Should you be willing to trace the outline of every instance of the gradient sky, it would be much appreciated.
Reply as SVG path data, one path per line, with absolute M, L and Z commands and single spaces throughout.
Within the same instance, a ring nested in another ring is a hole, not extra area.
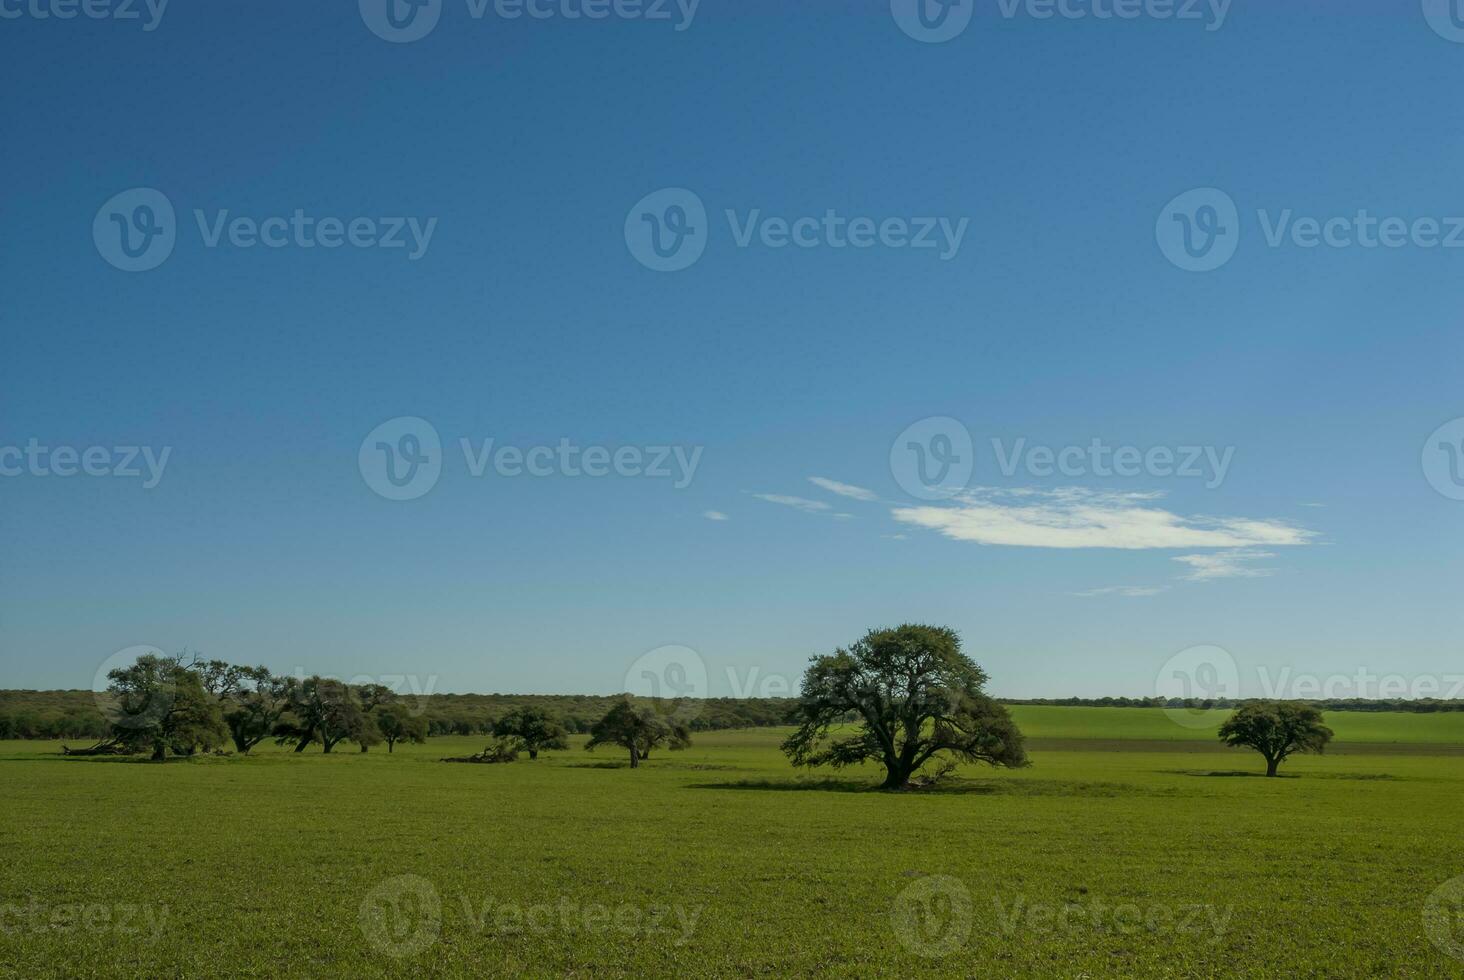
M 411 44 L 379 39 L 353 3 L 176 3 L 158 23 L 42 18 L 8 0 L 0 26 L 5 234 L 0 237 L 0 446 L 170 447 L 164 478 L 0 476 L 0 687 L 85 688 L 111 653 L 140 643 L 307 673 L 413 675 L 436 691 L 613 693 L 645 652 L 673 643 L 699 651 L 715 694 L 802 666 L 875 625 L 921 620 L 955 626 L 1002 696 L 1149 695 L 1166 660 L 1199 643 L 1223 646 L 1243 669 L 1440 675 L 1464 671 L 1464 503 L 1433 489 L 1420 458 L 1432 431 L 1464 413 L 1464 249 L 1268 246 L 1260 217 L 1464 216 L 1464 142 L 1453 107 L 1464 83 L 1464 46 L 1432 30 L 1419 4 L 1233 2 L 1223 21 L 1003 16 L 997 0 L 978 0 L 970 27 L 946 43 L 920 43 L 903 33 L 886 2 L 806 4 L 703 0 L 686 30 L 672 21 L 471 18 L 465 0 L 447 0 L 435 30 Z M 694 479 L 470 476 L 458 439 L 513 445 L 702 446 Z M 428 250 L 206 247 L 192 215 L 285 216 L 436 218 Z M 968 221 L 959 250 L 738 247 L 723 212 Z M 1234 448 L 1224 479 L 1003 474 L 990 443 Z M 891 447 L 906 427 L 932 416 L 958 419 L 975 441 L 974 489 L 945 500 L 917 500 L 891 470 Z M 444 442 L 440 481 L 418 500 L 387 501 L 364 480 L 357 452 L 375 426 L 402 415 L 427 419 Z M 663 187 L 693 190 L 708 210 L 706 252 L 689 269 L 658 273 L 637 262 L 623 234 L 633 204 Z M 151 272 L 120 272 L 93 245 L 93 220 L 113 194 L 154 187 L 177 209 L 175 251 Z M 1212 272 L 1180 270 L 1155 242 L 1172 198 L 1208 186 L 1225 191 L 1239 208 L 1235 257 Z

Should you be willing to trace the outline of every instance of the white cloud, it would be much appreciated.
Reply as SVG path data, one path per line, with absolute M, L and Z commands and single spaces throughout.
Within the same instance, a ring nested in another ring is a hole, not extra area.
M 817 501 L 795 496 L 772 494 L 752 494 L 755 498 L 769 502 L 794 508 L 809 513 L 817 513 L 826 512 L 832 509 L 828 503 Z
M 1126 597 L 1144 597 L 1156 595 L 1167 591 L 1167 587 L 1153 587 L 1113 586 L 1077 592 L 1070 594 L 1080 597 L 1094 597 L 1108 595 L 1116 595 Z
M 821 477 L 808 477 L 809 481 L 823 489 L 835 494 L 857 500 L 867 502 L 878 501 L 878 495 L 872 491 L 864 488 Z
M 881 535 L 881 537 L 886 539 L 903 541 L 908 539 L 908 536 L 902 533 L 898 533 L 896 534 L 889 534 Z
M 1150 504 L 1163 494 L 1104 492 L 1082 488 L 1001 490 L 977 488 L 959 495 L 949 504 L 894 508 L 892 515 L 897 521 L 934 530 L 952 539 L 991 545 L 1072 549 L 1083 548 L 1144 549 L 1193 548 L 1241 548 L 1304 545 L 1316 534 L 1278 520 L 1207 516 L 1185 517 Z
M 725 521 L 729 520 L 728 515 L 722 512 L 714 510 L 708 510 L 703 512 L 702 516 L 711 521 Z
M 1224 551 L 1211 554 L 1199 554 L 1178 556 L 1171 559 L 1189 566 L 1191 570 L 1182 577 L 1193 582 L 1223 578 L 1247 578 L 1268 576 L 1274 573 L 1274 569 L 1253 567 L 1247 563 L 1276 557 L 1274 553 L 1253 549 L 1247 550 Z

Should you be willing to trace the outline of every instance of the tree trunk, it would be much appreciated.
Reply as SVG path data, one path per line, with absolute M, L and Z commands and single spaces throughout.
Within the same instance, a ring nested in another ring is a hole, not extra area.
M 538 757 L 538 749 L 530 747 L 528 751 L 529 751 L 529 756 L 531 760 L 536 760 Z
M 155 741 L 154 750 L 151 757 L 151 761 L 164 761 L 165 757 L 165 747 L 163 741 Z
M 630 750 L 631 768 L 637 768 L 639 765 L 639 759 L 640 757 L 637 749 L 633 745 Z
M 1275 777 L 1279 774 L 1277 772 L 1280 761 L 1279 759 L 1267 758 L 1267 777 Z
M 881 788 L 888 790 L 903 789 L 907 784 L 912 773 L 910 769 L 899 761 L 886 761 L 887 771 L 887 777 Z
M 297 753 L 302 753 L 310 741 L 309 736 L 305 737 L 302 737 L 294 750 Z
M 394 751 L 394 740 L 388 740 L 388 751 L 391 755 Z
M 369 749 L 369 746 L 363 743 L 360 747 L 361 753 L 367 753 Z

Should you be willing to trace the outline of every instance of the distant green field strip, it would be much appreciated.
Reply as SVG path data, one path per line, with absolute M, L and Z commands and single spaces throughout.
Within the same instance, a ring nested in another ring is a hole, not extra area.
M 1197 712 L 1171 711 L 1155 708 L 1119 708 L 1017 705 L 1009 708 L 1024 733 L 1034 739 L 1073 739 L 1167 741 L 1212 741 L 1228 711 Z M 1401 712 L 1351 712 L 1333 711 L 1325 713 L 1326 724 L 1334 730 L 1337 742 L 1428 744 L 1464 744 L 1464 712 L 1415 713 Z

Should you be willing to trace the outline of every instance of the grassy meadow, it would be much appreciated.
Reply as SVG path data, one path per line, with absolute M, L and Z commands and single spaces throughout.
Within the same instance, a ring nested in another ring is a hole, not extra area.
M 778 752 L 779 729 L 700 733 L 686 752 L 657 752 L 635 772 L 616 751 L 561 751 L 507 765 L 449 765 L 438 760 L 479 750 L 483 738 L 435 738 L 426 744 L 296 755 L 268 744 L 253 755 L 148 762 L 60 757 L 57 742 L 0 742 L 0 976 L 234 976 L 492 975 L 883 976 L 1464 977 L 1464 965 L 1431 940 L 1424 912 L 1433 891 L 1464 872 L 1464 715 L 1328 713 L 1338 738 L 1327 755 L 1294 758 L 1267 780 L 1258 754 L 1219 747 L 1211 730 L 1180 727 L 1160 710 L 1017 706 L 1013 712 L 1031 740 L 1032 767 L 1014 772 L 964 768 L 955 782 L 930 790 L 883 794 L 873 769 L 796 773 Z

